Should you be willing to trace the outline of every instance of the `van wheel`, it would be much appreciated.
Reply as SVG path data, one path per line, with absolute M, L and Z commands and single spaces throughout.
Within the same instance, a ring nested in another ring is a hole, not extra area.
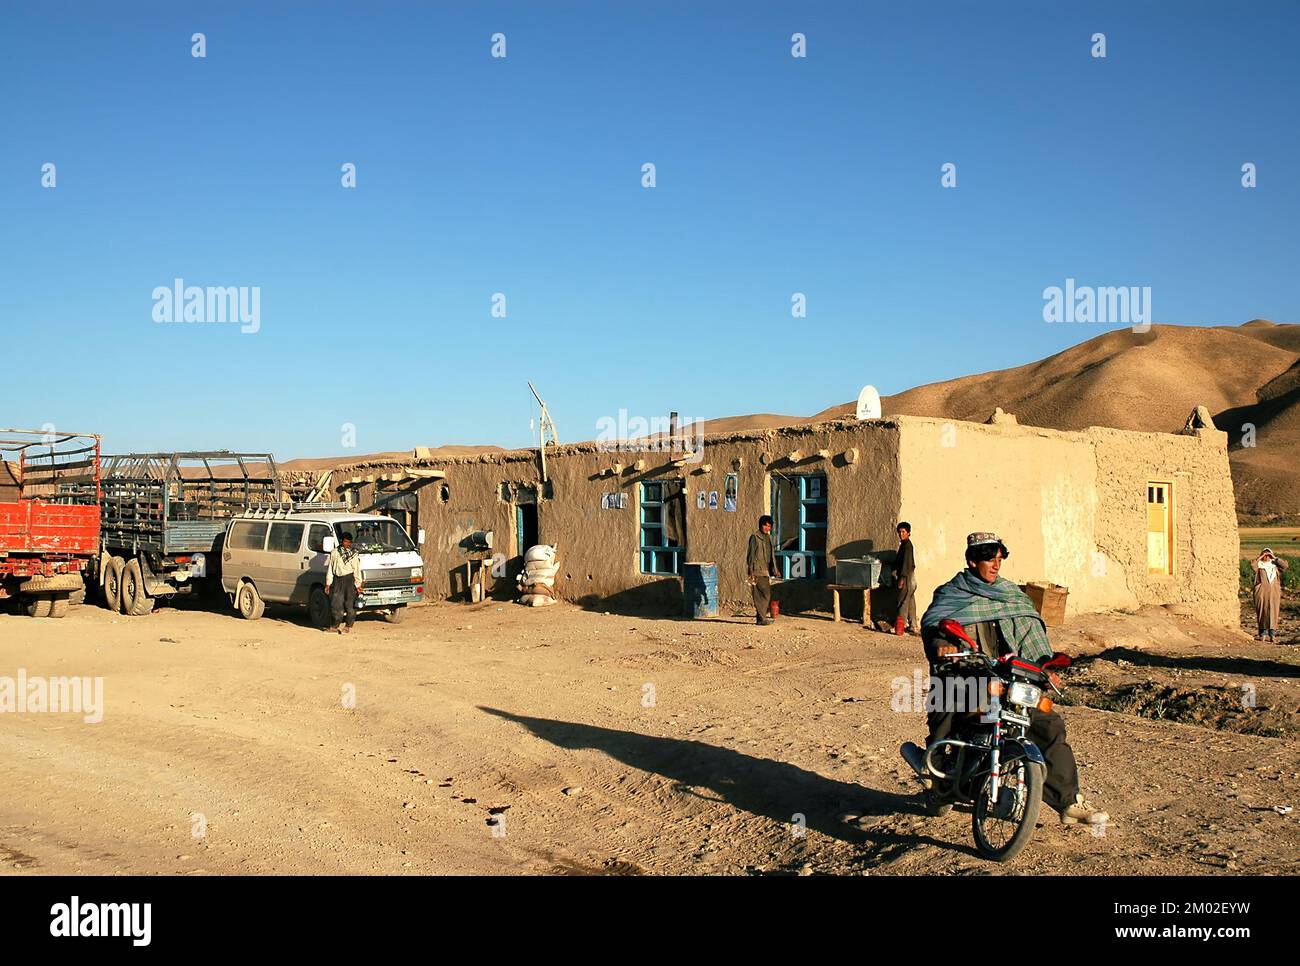
M 51 608 L 49 616 L 52 618 L 62 618 L 66 616 L 70 606 L 70 601 L 68 596 L 55 596 L 51 601 Z
M 405 619 L 405 606 L 398 606 L 386 611 L 383 616 L 386 622 L 395 624 L 400 623 Z
M 331 605 L 328 596 L 321 586 L 313 586 L 309 600 L 309 615 L 312 625 L 320 629 L 327 628 L 331 621 Z
M 241 617 L 247 620 L 254 620 L 259 619 L 263 616 L 265 609 L 265 604 L 256 588 L 251 582 L 245 581 L 240 586 L 236 594 L 236 605 Z
M 28 616 L 44 618 L 51 616 L 53 601 L 51 597 L 47 596 L 40 596 L 27 599 L 25 606 L 25 610 Z
M 153 610 L 154 602 L 147 594 L 141 565 L 138 559 L 134 558 L 126 564 L 120 579 L 120 599 L 122 612 L 130 616 L 145 616 Z
M 105 605 L 110 611 L 121 612 L 121 587 L 123 574 L 126 564 L 122 557 L 112 556 L 109 561 L 105 570 L 103 585 L 103 597 Z

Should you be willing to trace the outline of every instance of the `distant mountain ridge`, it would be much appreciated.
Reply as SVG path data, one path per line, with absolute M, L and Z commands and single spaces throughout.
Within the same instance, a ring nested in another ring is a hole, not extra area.
M 1252 522 L 1300 516 L 1300 326 L 1257 319 L 1238 326 L 1191 326 L 1153 325 L 1146 334 L 1114 329 L 1034 363 L 922 385 L 882 399 L 882 415 L 918 415 L 983 422 L 999 407 L 1016 415 L 1020 423 L 1073 431 L 1093 425 L 1140 431 L 1176 432 L 1196 405 L 1208 406 L 1218 428 L 1227 432 L 1239 517 Z M 706 434 L 783 427 L 853 415 L 856 402 L 846 402 L 811 416 L 790 416 L 766 413 L 707 419 Z M 284 462 L 285 469 L 318 469 L 360 459 L 339 457 Z M 494 446 L 456 446 L 433 450 L 435 456 L 501 450 Z
M 1080 429 L 1093 425 L 1140 431 L 1178 431 L 1195 405 L 1207 405 L 1218 428 L 1227 432 L 1238 512 L 1244 518 L 1292 517 L 1300 513 L 1300 326 L 1257 319 L 1242 325 L 1205 327 L 1153 325 L 1149 332 L 1111 331 L 1028 365 L 920 386 L 882 399 L 882 413 L 985 421 L 996 406 L 1016 415 L 1021 423 L 1060 429 Z M 819 412 L 814 420 L 853 414 L 853 402 Z

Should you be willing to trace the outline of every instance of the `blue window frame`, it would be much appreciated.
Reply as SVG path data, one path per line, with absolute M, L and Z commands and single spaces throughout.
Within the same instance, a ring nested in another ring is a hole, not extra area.
M 774 476 L 772 480 L 772 515 L 775 521 L 773 540 L 780 575 L 785 579 L 826 579 L 827 520 L 828 516 L 827 481 L 824 474 Z
M 665 502 L 665 488 L 663 482 L 641 482 L 640 487 L 640 572 L 649 574 L 677 575 L 681 573 L 681 564 L 686 549 L 666 537 L 664 524 Z

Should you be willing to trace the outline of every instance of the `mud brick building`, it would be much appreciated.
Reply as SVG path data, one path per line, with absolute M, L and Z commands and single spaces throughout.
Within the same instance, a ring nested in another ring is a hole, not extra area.
M 827 608 L 837 560 L 893 551 L 897 521 L 911 521 L 916 554 L 919 608 L 927 606 L 933 589 L 964 566 L 965 534 L 975 530 L 997 530 L 1013 552 L 1002 573 L 1015 581 L 1046 580 L 1068 586 L 1070 613 L 1167 605 L 1211 623 L 1237 623 L 1238 541 L 1226 435 L 1209 425 L 1173 433 L 1141 433 L 1102 428 L 1058 431 L 1016 424 L 1012 417 L 987 424 L 898 415 L 868 421 L 840 420 L 784 428 L 703 436 L 703 452 L 660 449 L 610 451 L 592 443 L 547 447 L 545 480 L 537 448 L 439 459 L 353 464 L 334 470 L 329 487 L 352 507 L 393 513 L 414 532 L 423 528 L 426 583 L 430 597 L 464 594 L 467 552 L 461 541 L 476 531 L 493 531 L 500 565 L 491 593 L 511 598 L 523 550 L 537 541 L 558 545 L 557 597 L 597 610 L 680 612 L 682 565 L 688 561 L 715 561 L 723 605 L 746 606 L 744 547 L 760 513 L 775 516 L 779 564 L 786 578 L 778 592 L 784 609 Z

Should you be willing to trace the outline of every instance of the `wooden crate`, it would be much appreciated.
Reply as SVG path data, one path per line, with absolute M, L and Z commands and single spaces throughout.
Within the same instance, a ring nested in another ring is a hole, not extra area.
M 1066 607 L 1068 596 L 1068 587 L 1044 581 L 1037 581 L 1021 585 L 1021 588 L 1031 600 L 1047 626 L 1052 627 L 1063 625 L 1065 621 Z

